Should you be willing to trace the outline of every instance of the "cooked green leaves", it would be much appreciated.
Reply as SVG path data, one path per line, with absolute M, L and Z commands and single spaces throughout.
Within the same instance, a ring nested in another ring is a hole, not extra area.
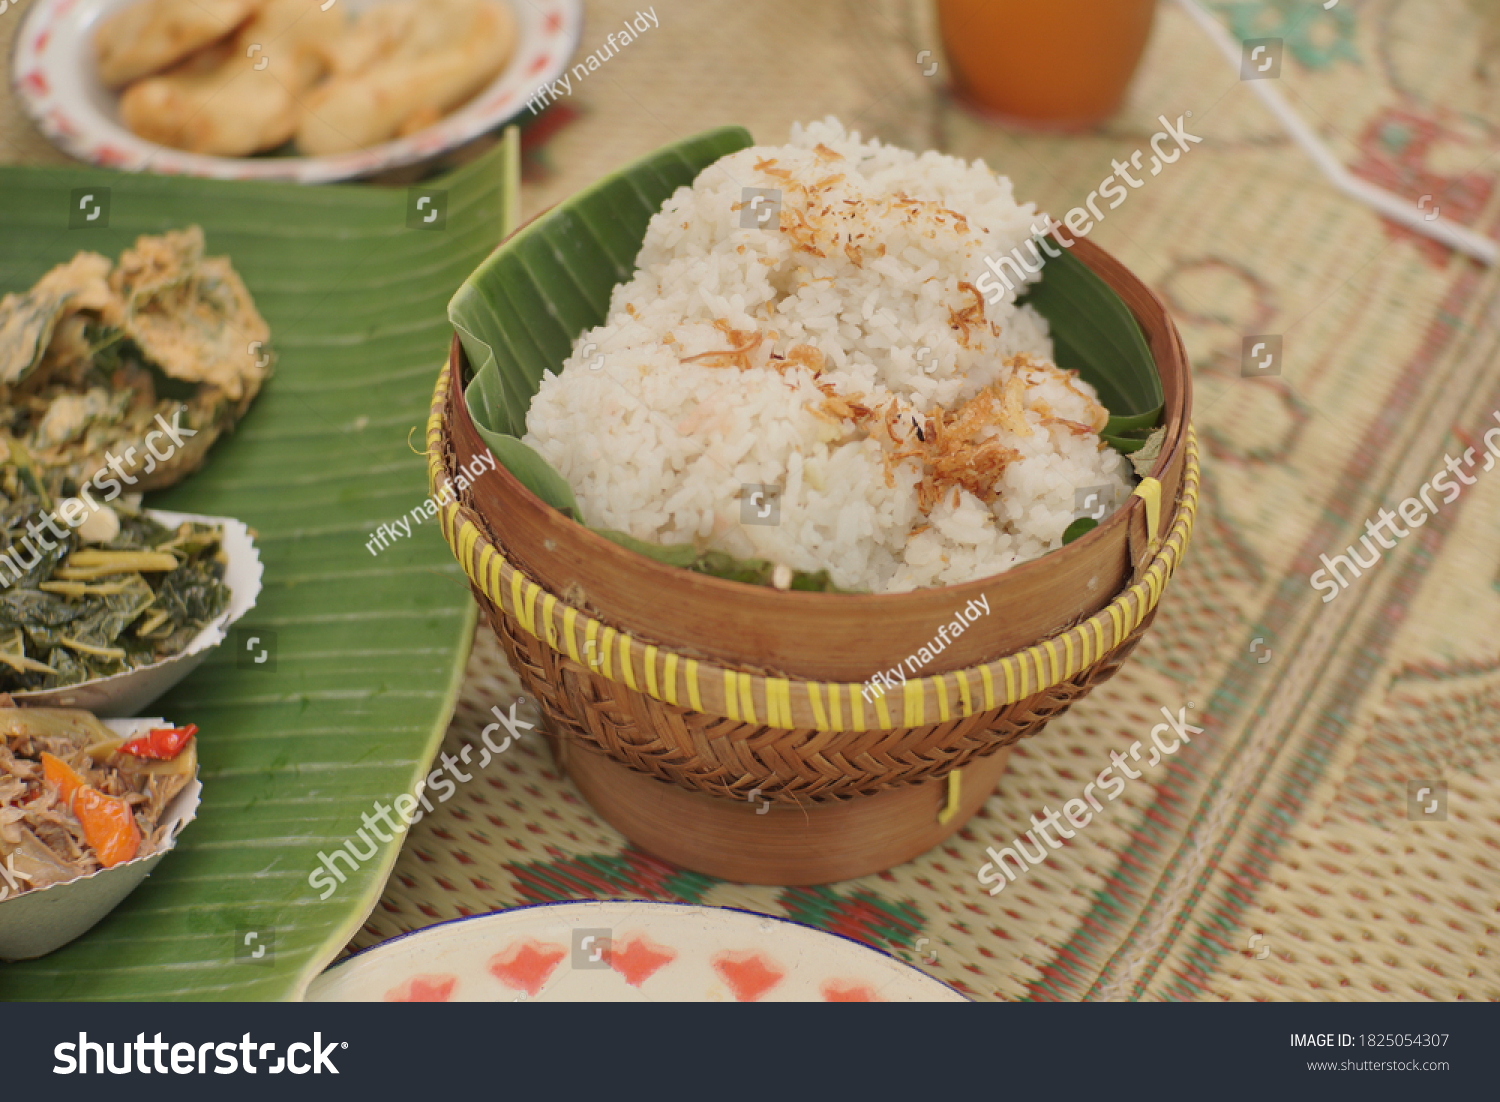
M 219 528 L 190 522 L 171 530 L 120 501 L 107 508 L 118 517 L 119 531 L 103 543 L 85 543 L 74 529 L 55 521 L 54 504 L 75 495 L 80 487 L 57 471 L 44 476 L 23 465 L 0 466 L 0 679 L 0 693 L 52 689 L 149 665 L 181 652 L 199 631 L 229 606 Z

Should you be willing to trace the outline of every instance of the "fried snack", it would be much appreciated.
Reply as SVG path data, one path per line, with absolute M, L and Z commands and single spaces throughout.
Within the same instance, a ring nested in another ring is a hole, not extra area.
M 408 120 L 429 120 L 434 112 L 445 114 L 474 96 L 504 68 L 517 42 L 514 18 L 508 7 L 493 0 L 425 0 L 416 19 L 400 24 L 397 8 L 417 5 L 388 5 L 371 11 L 383 13 L 372 29 L 363 28 L 359 19 L 353 32 L 358 48 L 341 50 L 330 58 L 333 72 L 361 65 L 365 67 L 331 79 L 308 97 L 306 113 L 297 131 L 297 146 L 308 156 L 336 154 L 363 148 L 411 131 Z M 406 32 L 398 38 L 391 28 L 404 27 Z
M 143 491 L 169 487 L 202 464 L 212 443 L 247 411 L 267 375 L 269 331 L 240 279 L 224 258 L 205 257 L 203 233 L 197 226 L 155 237 L 142 236 L 112 269 L 104 257 L 85 252 L 48 273 L 29 292 L 0 299 L 0 454 L 25 454 L 43 470 L 59 470 L 81 483 L 131 449 L 120 470 L 134 479 L 131 490 Z M 142 453 L 142 440 L 164 422 L 186 431 L 167 457 L 152 459 Z
M 319 0 L 267 0 L 261 10 L 241 27 L 234 40 L 238 57 L 255 59 L 252 65 L 264 63 L 269 71 L 296 95 L 311 88 L 329 71 L 323 52 L 326 44 L 339 38 L 348 26 L 343 9 L 338 6 L 324 12 Z
M 294 92 L 283 81 L 263 70 L 257 70 L 233 40 L 199 52 L 164 74 L 135 82 L 123 93 L 119 105 L 120 119 L 134 133 L 147 140 L 199 154 L 240 158 L 284 144 L 296 130 L 300 113 Z
M 111 262 L 100 254 L 85 252 L 49 271 L 26 293 L 6 295 L 0 302 L 0 394 L 20 385 L 34 370 L 42 367 L 49 353 L 59 342 L 76 351 L 80 336 L 63 323 L 80 311 L 109 312 L 120 318 L 117 301 L 108 284 Z
M 144 0 L 126 7 L 103 21 L 93 36 L 100 79 L 111 89 L 178 63 L 201 48 L 232 34 L 238 26 L 259 10 L 265 0 Z
M 418 110 L 402 122 L 395 136 L 399 138 L 404 138 L 420 131 L 441 121 L 443 112 L 431 107 Z
M 207 385 L 230 400 L 237 415 L 248 409 L 266 373 L 246 351 L 247 343 L 260 347 L 270 341 L 269 328 L 257 311 L 246 287 L 226 257 L 204 257 L 204 232 L 196 225 L 186 229 L 137 239 L 135 247 L 122 253 L 109 284 L 124 301 L 126 309 L 125 333 L 148 359 L 174 379 Z
M 122 95 L 119 106 L 121 121 L 134 133 L 150 141 L 200 154 L 239 158 L 274 148 L 291 139 L 302 113 L 298 98 L 322 78 L 328 69 L 321 53 L 322 43 L 339 35 L 346 23 L 336 9 L 325 13 L 317 0 L 270 0 L 229 39 L 200 51 L 165 73 L 133 83 Z
M 366 9 L 348 24 L 344 33 L 323 43 L 320 52 L 329 72 L 336 77 L 354 76 L 366 71 L 375 64 L 392 56 L 404 42 L 410 42 L 420 29 L 418 5 L 410 2 L 388 2 Z

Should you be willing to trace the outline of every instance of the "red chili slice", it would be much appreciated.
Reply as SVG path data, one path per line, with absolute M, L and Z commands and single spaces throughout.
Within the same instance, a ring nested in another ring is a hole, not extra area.
M 145 759 L 168 761 L 176 759 L 198 730 L 195 724 L 180 728 L 152 729 L 148 736 L 139 737 L 128 741 L 120 747 L 120 752 Z

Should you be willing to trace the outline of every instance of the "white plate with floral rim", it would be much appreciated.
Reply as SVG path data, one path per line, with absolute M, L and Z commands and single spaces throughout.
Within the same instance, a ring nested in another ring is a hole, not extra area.
M 582 33 L 582 0 L 508 0 L 517 19 L 517 44 L 506 69 L 482 92 L 436 124 L 405 137 L 345 154 L 317 157 L 266 155 L 244 158 L 226 158 L 194 154 L 162 146 L 136 136 L 118 121 L 117 96 L 98 80 L 92 44 L 94 29 L 105 16 L 139 0 L 34 0 L 15 36 L 11 69 L 13 86 L 26 112 L 48 139 L 73 157 L 113 169 L 226 179 L 255 179 L 318 183 L 353 178 L 421 162 L 449 151 L 501 126 L 524 109 L 538 87 L 563 73 Z M 382 0 L 342 0 L 355 11 Z
M 545 904 L 445 922 L 382 943 L 336 964 L 311 983 L 308 1001 L 783 1002 L 831 1001 L 964 1002 L 964 996 L 907 964 L 854 941 L 782 919 L 733 909 L 643 901 L 591 901 Z

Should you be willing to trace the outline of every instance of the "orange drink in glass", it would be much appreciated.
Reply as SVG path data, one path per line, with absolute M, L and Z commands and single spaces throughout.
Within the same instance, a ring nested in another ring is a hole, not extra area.
M 1117 110 L 1149 38 L 1156 0 L 938 0 L 939 27 L 960 98 L 983 111 L 1022 126 L 1056 130 L 1082 129 L 1102 121 Z

